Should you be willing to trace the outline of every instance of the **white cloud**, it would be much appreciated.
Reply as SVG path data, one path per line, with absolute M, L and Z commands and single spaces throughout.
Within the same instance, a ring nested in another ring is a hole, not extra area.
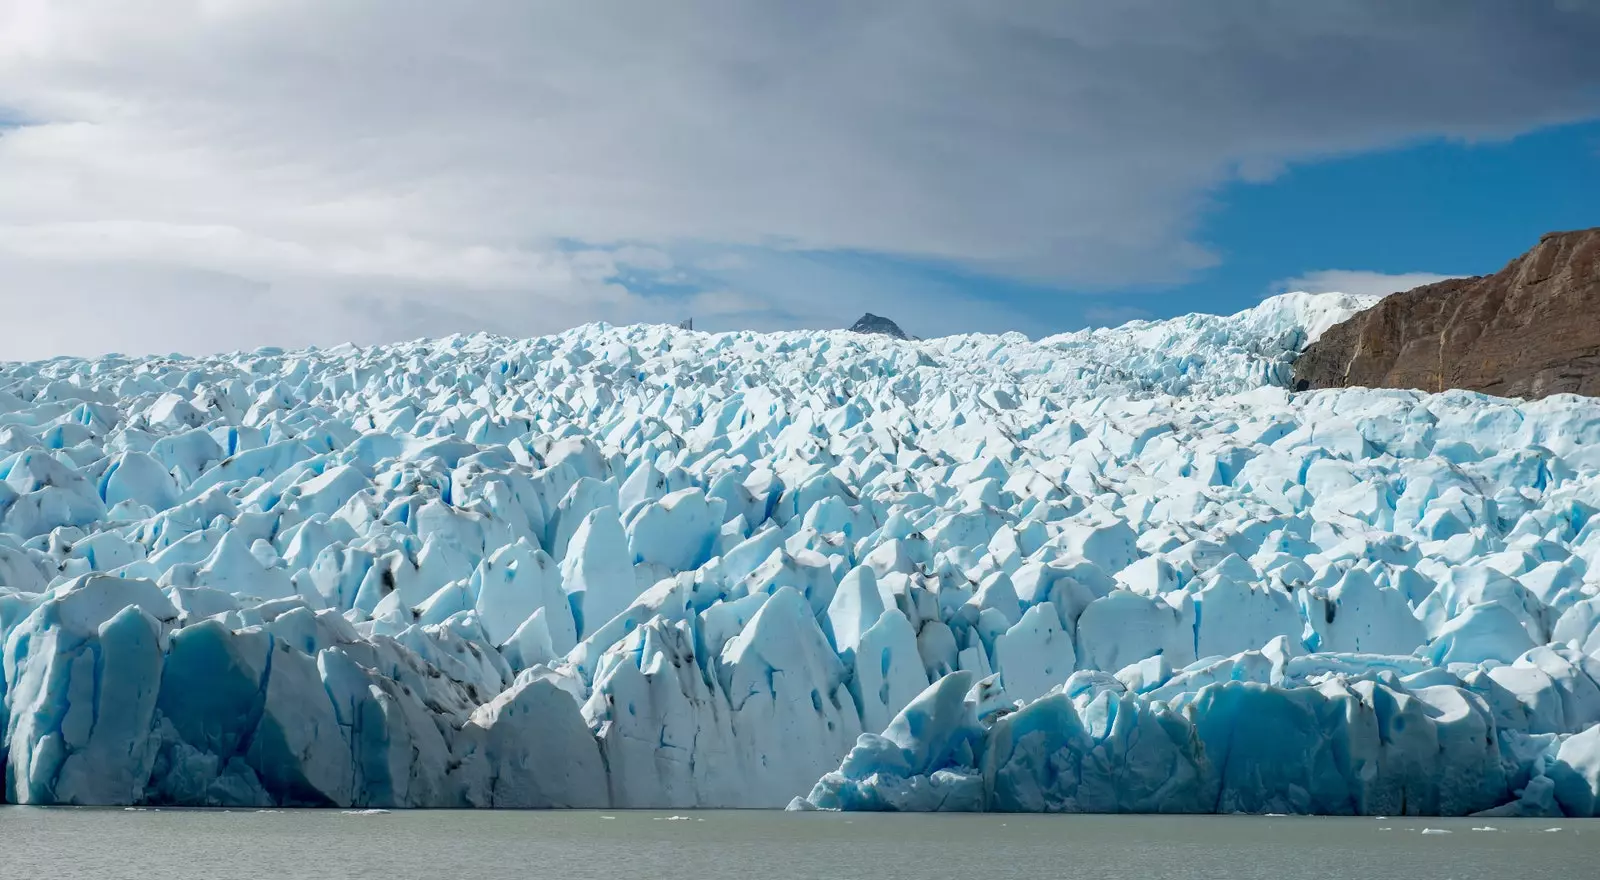
M 1151 311 L 1140 307 L 1128 306 L 1100 305 L 1088 307 L 1083 312 L 1083 318 L 1089 326 L 1104 327 L 1120 326 L 1131 321 L 1146 320 L 1156 317 Z
M 1360 295 L 1386 295 L 1462 276 L 1421 272 L 1403 273 L 1388 273 L 1354 270 L 1319 270 L 1276 282 L 1271 287 L 1271 293 L 1298 291 L 1315 293 L 1336 292 Z
M 645 276 L 681 284 L 721 265 L 729 277 L 700 278 L 708 291 L 738 291 L 743 312 L 776 323 L 851 319 L 854 303 L 775 278 L 787 248 L 877 253 L 944 261 L 981 273 L 1061 284 L 1108 285 L 1176 282 L 1216 260 L 1191 234 L 1208 192 L 1232 179 L 1261 180 L 1298 161 L 1398 144 L 1428 135 L 1490 139 L 1593 114 L 1592 88 L 1600 79 L 1600 18 L 1594 5 L 1469 0 L 1232 3 L 889 0 L 879 3 L 619 2 L 371 0 L 4 0 L 0 15 L 0 117 L 28 124 L 0 130 L 0 298 L 11 334 L 1 353 L 339 341 L 465 325 L 538 333 L 590 318 L 637 320 L 683 311 L 635 282 Z M 960 330 L 957 313 L 987 321 L 1005 310 L 947 294 L 918 333 Z M 69 311 L 86 325 L 53 325 Z M 170 327 L 157 307 L 183 316 Z

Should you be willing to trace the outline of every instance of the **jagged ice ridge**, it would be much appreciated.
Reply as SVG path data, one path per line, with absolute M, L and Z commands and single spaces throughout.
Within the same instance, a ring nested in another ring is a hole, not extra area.
M 0 365 L 0 596 L 5 798 L 16 803 L 403 806 L 805 807 L 883 809 L 1596 814 L 1600 763 L 1600 403 L 1568 395 L 1527 404 L 1470 394 L 1351 390 L 1291 395 L 1284 389 L 1296 351 L 1367 300 L 1289 293 L 1231 317 L 1197 315 L 1030 341 L 1016 334 L 909 342 L 851 333 L 709 334 L 667 327 L 594 325 L 530 341 L 479 335 L 388 346 L 178 358 L 111 357 Z

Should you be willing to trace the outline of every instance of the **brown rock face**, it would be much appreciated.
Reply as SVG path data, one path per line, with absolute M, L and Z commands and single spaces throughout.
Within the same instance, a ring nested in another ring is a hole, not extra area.
M 1295 365 L 1296 389 L 1357 386 L 1414 388 L 1432 392 L 1456 388 L 1509 397 L 1535 398 L 1567 392 L 1600 397 L 1600 227 L 1580 231 L 1545 234 L 1536 247 L 1493 275 L 1445 281 L 1387 297 L 1377 305 L 1330 329 L 1301 355 Z

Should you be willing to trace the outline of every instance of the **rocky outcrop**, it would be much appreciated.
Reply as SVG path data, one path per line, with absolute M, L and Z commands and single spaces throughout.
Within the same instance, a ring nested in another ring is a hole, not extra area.
M 854 332 L 872 334 L 885 335 L 904 340 L 913 338 L 902 331 L 894 321 L 868 312 L 848 329 Z
M 1296 389 L 1358 386 L 1415 388 L 1433 392 L 1457 387 L 1507 397 L 1537 398 L 1564 392 L 1600 396 L 1600 227 L 1579 231 L 1546 234 L 1535 247 L 1493 275 L 1449 280 L 1393 295 L 1329 330 L 1305 351 L 1295 365 Z

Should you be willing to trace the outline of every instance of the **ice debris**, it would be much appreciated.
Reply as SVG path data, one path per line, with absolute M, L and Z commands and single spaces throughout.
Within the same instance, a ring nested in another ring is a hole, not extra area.
M 388 346 L 0 364 L 0 760 L 8 802 L 64 804 L 387 807 L 748 807 L 1581 816 L 1600 805 L 1600 476 L 1600 402 L 1561 395 L 1530 404 L 1458 392 L 1286 391 L 1295 352 L 1365 300 L 1289 293 L 1234 316 L 1196 316 L 1030 340 L 1016 334 L 915 341 L 855 333 L 709 334 L 671 327 L 592 325 L 538 340 L 472 335 Z

